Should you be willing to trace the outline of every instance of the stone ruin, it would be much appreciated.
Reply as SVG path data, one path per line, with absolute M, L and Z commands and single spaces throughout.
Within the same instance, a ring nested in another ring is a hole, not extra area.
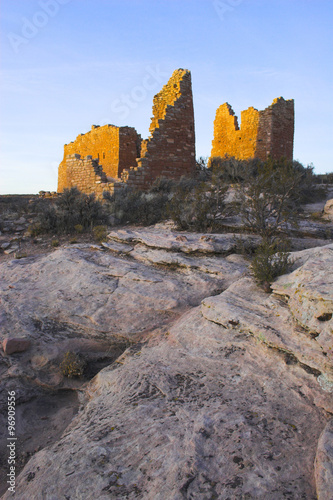
M 114 192 L 116 188 L 120 188 L 127 185 L 140 189 L 148 189 L 157 177 L 164 177 L 177 179 L 184 175 L 189 176 L 195 172 L 195 142 L 194 119 L 191 74 L 188 70 L 179 69 L 175 71 L 169 81 L 154 98 L 153 113 L 150 128 L 150 135 L 147 140 L 143 140 L 133 127 L 117 127 L 113 125 L 95 126 L 88 133 L 79 135 L 75 141 L 64 146 L 64 157 L 59 167 L 58 180 L 58 192 L 62 192 L 66 188 L 76 187 L 81 191 L 87 193 L 95 193 L 100 199 L 104 191 Z
M 58 182 L 58 192 L 75 186 L 81 191 L 88 194 L 95 193 L 98 198 L 102 198 L 104 190 L 112 193 L 126 185 L 139 189 L 148 189 L 157 177 L 178 179 L 182 176 L 194 175 L 196 166 L 195 153 L 195 133 L 191 74 L 189 70 L 177 69 L 172 75 L 169 81 L 154 98 L 149 139 L 143 140 L 133 127 L 119 127 L 112 125 L 98 126 L 94 125 L 88 133 L 79 135 L 75 141 L 64 146 L 64 157 L 59 167 Z M 214 125 L 214 134 L 210 163 L 215 159 L 231 156 L 241 159 L 258 158 L 265 161 L 269 155 L 276 160 L 282 157 L 293 160 L 294 110 L 294 101 L 280 98 L 274 100 L 271 106 L 261 112 L 251 107 L 241 113 L 241 128 L 230 105 L 226 102 L 217 109 Z
M 274 159 L 280 159 L 282 156 L 288 160 L 293 160 L 294 115 L 294 100 L 285 100 L 281 97 L 274 99 L 273 104 L 261 111 L 251 107 L 246 110 L 241 112 L 241 127 L 239 127 L 237 117 L 229 104 L 225 103 L 217 109 L 216 116 L 214 123 L 214 138 L 212 144 L 212 148 L 210 162 L 213 162 L 214 158 L 222 158 L 226 156 L 234 157 L 240 160 L 244 160 L 254 158 L 258 158 L 264 161 L 270 156 Z
M 74 142 L 64 145 L 64 158 L 59 167 L 58 182 L 58 191 L 63 191 L 64 188 L 70 187 L 75 183 L 86 191 L 90 186 L 89 182 L 93 179 L 95 174 L 106 182 L 108 178 L 113 179 L 120 178 L 122 171 L 129 165 L 135 165 L 137 159 L 140 155 L 141 141 L 141 137 L 133 127 L 117 127 L 113 125 L 98 126 L 94 125 L 88 133 L 79 135 Z M 83 166 L 79 167 L 80 159 L 78 155 L 86 160 L 80 160 L 87 164 L 87 170 L 89 170 L 88 163 L 92 169 L 91 175 L 83 169 L 82 173 L 88 175 L 89 180 L 83 175 L 78 175 Z M 96 166 L 92 168 L 91 158 L 96 159 Z M 77 159 L 77 165 L 72 161 Z

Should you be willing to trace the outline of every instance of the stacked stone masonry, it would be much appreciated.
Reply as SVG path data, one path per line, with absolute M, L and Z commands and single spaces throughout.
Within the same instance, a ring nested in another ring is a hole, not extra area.
M 134 128 L 109 125 L 101 127 L 93 126 L 90 132 L 78 136 L 76 140 L 64 147 L 64 158 L 59 167 L 58 184 L 58 192 L 74 186 L 86 193 L 95 192 L 99 198 L 101 188 L 111 192 L 122 182 L 139 189 L 147 189 L 157 177 L 165 177 L 177 179 L 184 175 L 192 175 L 195 171 L 195 143 L 194 118 L 191 75 L 188 70 L 179 69 L 174 72 L 170 80 L 154 98 L 153 115 L 150 128 L 151 136 L 143 142 Z
M 141 189 L 147 189 L 157 177 L 164 177 L 177 179 L 184 175 L 189 176 L 195 173 L 195 140 L 194 119 L 191 74 L 188 70 L 179 69 L 175 71 L 169 81 L 154 98 L 153 107 L 153 115 L 150 127 L 150 137 L 142 143 L 141 158 L 137 160 L 137 166 L 128 170 L 124 170 L 122 174 L 122 181 Z
M 113 194 L 117 188 L 118 189 L 122 187 L 120 181 L 110 182 L 98 161 L 98 159 L 94 159 L 89 155 L 83 158 L 78 154 L 74 154 L 72 155 L 68 155 L 66 159 L 66 169 L 68 182 L 65 188 L 77 187 L 82 192 L 88 194 L 94 193 L 98 199 L 102 199 L 104 190 Z
M 133 127 L 118 127 L 113 125 L 97 126 L 93 125 L 88 133 L 79 135 L 75 141 L 64 146 L 64 158 L 59 167 L 58 182 L 58 192 L 75 186 L 86 194 L 94 193 L 101 199 L 104 191 L 112 192 L 126 185 L 139 189 L 148 189 L 157 177 L 178 179 L 182 176 L 192 176 L 195 171 L 195 133 L 191 74 L 188 70 L 178 69 L 172 75 L 169 81 L 154 98 L 149 139 L 143 140 Z M 284 157 L 291 161 L 293 157 L 294 114 L 294 101 L 280 98 L 274 100 L 271 106 L 261 112 L 251 107 L 241 113 L 241 129 L 231 107 L 227 102 L 218 108 L 214 124 L 214 139 L 212 145 L 211 160 L 217 157 L 233 156 L 239 159 L 259 158 L 265 161 L 269 155 L 276 159 Z
M 293 160 L 294 115 L 294 100 L 284 100 L 281 96 L 273 101 L 272 105 L 260 112 L 256 108 L 251 107 L 246 110 L 241 112 L 241 127 L 239 127 L 237 118 L 234 113 L 230 105 L 226 103 L 222 105 L 217 109 L 216 116 L 214 123 L 214 138 L 212 144 L 211 161 L 217 157 L 222 158 L 226 156 L 231 156 L 241 160 L 253 158 L 258 158 L 264 161 L 270 156 L 275 159 L 279 159 L 283 157 L 289 160 Z
M 79 135 L 74 142 L 64 145 L 64 158 L 59 167 L 58 180 L 58 193 L 73 184 L 73 180 L 82 183 L 80 179 L 73 179 L 69 174 L 66 163 L 66 158 L 71 155 L 76 154 L 82 156 L 91 156 L 97 160 L 101 166 L 105 174 L 110 180 L 119 178 L 124 168 L 130 165 L 135 165 L 136 159 L 140 156 L 141 142 L 141 137 L 133 127 L 117 127 L 113 125 L 106 125 L 101 127 L 93 125 L 91 129 L 88 133 Z

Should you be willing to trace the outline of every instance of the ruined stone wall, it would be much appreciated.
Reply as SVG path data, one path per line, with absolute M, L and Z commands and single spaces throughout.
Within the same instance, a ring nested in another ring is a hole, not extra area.
M 258 158 L 265 161 L 269 155 L 276 160 L 283 156 L 289 160 L 293 159 L 294 114 L 294 100 L 285 100 L 281 97 L 274 100 L 271 106 L 262 111 L 259 111 L 251 107 L 241 113 L 241 127 L 239 127 L 237 119 L 230 105 L 226 103 L 220 106 L 217 111 L 214 123 L 214 138 L 212 144 L 211 158 L 229 156 L 233 156 L 241 160 L 253 158 Z
M 150 128 L 150 137 L 143 142 L 134 128 L 108 125 L 102 127 L 92 126 L 91 132 L 79 135 L 75 141 L 64 146 L 64 158 L 59 167 L 58 182 L 58 192 L 62 192 L 64 188 L 69 188 L 75 185 L 84 192 L 88 193 L 97 191 L 99 184 L 104 184 L 115 179 L 120 179 L 132 186 L 141 189 L 147 189 L 157 177 L 165 177 L 177 179 L 184 175 L 192 175 L 195 171 L 195 141 L 193 99 L 192 94 L 191 75 L 188 70 L 179 69 L 175 71 L 169 81 L 158 94 L 154 97 L 153 112 Z M 97 175 L 103 176 L 103 180 L 96 180 L 96 165 L 103 170 Z M 72 155 L 88 156 L 90 161 L 82 159 Z M 94 167 L 89 163 L 94 157 L 97 163 Z
M 78 154 L 82 156 L 91 156 L 96 159 L 102 167 L 106 176 L 110 178 L 119 178 L 124 168 L 136 165 L 136 159 L 140 156 L 141 138 L 137 133 L 135 129 L 131 127 L 117 127 L 113 125 L 106 125 L 101 127 L 93 125 L 91 130 L 88 133 L 79 135 L 74 142 L 64 145 L 64 158 L 59 167 L 58 180 L 58 192 L 62 192 L 64 188 L 69 187 L 73 180 L 69 175 L 66 166 L 66 157 L 69 155 Z M 73 179 L 77 182 L 81 182 L 81 179 Z
M 211 157 L 233 156 L 239 159 L 247 159 L 255 156 L 256 145 L 259 121 L 259 112 L 255 108 L 251 107 L 241 113 L 241 130 L 239 127 L 238 120 L 229 104 L 225 103 L 218 108 L 214 124 L 214 139 L 212 145 L 212 150 Z
M 195 141 L 194 118 L 191 73 L 187 70 L 180 69 L 175 71 L 168 82 L 154 98 L 153 107 L 153 115 L 150 127 L 150 136 L 147 141 L 142 141 L 141 158 L 137 160 L 137 166 L 123 171 L 122 180 L 130 185 L 140 189 L 147 189 L 157 177 L 165 177 L 177 179 L 184 175 L 189 176 L 195 172 Z
M 289 160 L 293 160 L 294 123 L 294 100 L 285 100 L 281 97 L 274 99 L 271 106 L 260 112 L 256 151 L 256 157 L 265 160 L 269 156 L 275 159 L 283 157 Z
M 115 189 L 120 188 L 120 182 L 109 182 L 106 175 L 97 159 L 94 159 L 89 155 L 83 158 L 78 154 L 67 155 L 64 165 L 64 168 L 68 182 L 67 188 L 77 187 L 82 192 L 88 194 L 95 193 L 97 199 L 102 199 L 104 190 L 113 193 Z

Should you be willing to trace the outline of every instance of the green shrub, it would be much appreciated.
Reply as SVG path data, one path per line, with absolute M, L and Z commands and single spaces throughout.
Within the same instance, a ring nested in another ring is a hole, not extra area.
M 57 239 L 52 239 L 51 244 L 52 247 L 58 247 L 59 245 L 59 240 Z
M 99 242 L 106 241 L 107 239 L 107 227 L 102 225 L 101 225 L 93 227 L 93 231 L 94 239 Z
M 49 205 L 45 206 L 38 216 L 39 225 L 41 229 L 41 233 L 59 233 L 59 227 L 61 219 L 55 205 Z
M 158 177 L 153 183 L 148 192 L 151 193 L 169 193 L 173 190 L 176 183 L 177 183 L 175 180 L 163 177 Z
M 255 247 L 255 242 L 246 237 L 244 238 L 240 235 L 235 235 L 234 237 L 235 249 L 235 253 L 238 254 L 248 257 L 252 256 L 255 252 L 256 248 Z
M 229 184 L 233 184 L 245 181 L 249 176 L 252 177 L 256 175 L 259 164 L 260 165 L 261 161 L 257 159 L 245 160 L 239 160 L 234 157 L 224 156 L 226 157 L 214 157 L 209 160 L 208 166 L 212 173 L 218 176 L 224 183 Z
M 60 365 L 60 369 L 62 374 L 66 377 L 70 378 L 79 377 L 83 376 L 86 365 L 86 361 L 78 354 L 68 351 L 64 356 L 63 360 Z
M 250 174 L 246 180 L 240 185 L 238 190 L 241 217 L 246 228 L 266 239 L 269 239 L 281 233 L 286 232 L 291 224 L 296 224 L 298 214 L 300 210 L 301 200 L 310 180 L 304 180 L 307 176 L 311 177 L 310 173 L 306 171 L 302 165 L 297 162 L 292 162 L 282 159 L 278 161 L 269 159 L 266 162 L 258 164 L 256 170 L 255 174 Z
M 290 259 L 290 254 L 284 250 L 285 245 L 279 242 L 264 239 L 261 244 L 257 249 L 251 264 L 251 270 L 252 274 L 258 283 L 264 286 L 265 291 L 270 291 L 269 285 L 273 282 L 276 277 L 286 273 L 291 264 Z
M 198 231 L 206 232 L 216 230 L 219 226 L 220 222 L 224 215 L 225 209 L 224 199 L 227 191 L 227 186 L 223 184 L 219 178 L 213 175 L 209 181 L 205 182 L 198 182 L 192 179 L 186 179 L 180 181 L 174 194 L 168 205 L 168 214 L 175 223 L 177 228 L 181 230 Z
M 121 224 L 129 223 L 134 224 L 151 225 L 166 219 L 167 215 L 166 206 L 170 196 L 167 191 L 172 188 L 169 182 L 160 181 L 159 184 L 155 183 L 150 191 L 146 192 L 135 190 L 127 187 L 111 195 L 107 192 L 103 195 L 108 204 L 109 214 L 114 217 L 116 223 Z
M 200 182 L 205 182 L 209 180 L 211 178 L 212 170 L 208 168 L 208 161 L 209 161 L 208 157 L 204 157 L 200 156 L 196 161 L 196 176 L 195 174 L 196 179 Z
M 96 200 L 94 194 L 88 195 L 80 192 L 76 187 L 69 189 L 65 189 L 63 193 L 57 197 L 55 201 L 44 209 L 39 215 L 39 224 L 42 232 L 52 232 L 57 234 L 66 233 L 82 232 L 91 230 L 94 225 L 106 222 L 106 216 L 102 204 Z
M 37 222 L 32 224 L 28 227 L 28 233 L 31 237 L 35 237 L 38 236 L 44 232 L 40 223 Z

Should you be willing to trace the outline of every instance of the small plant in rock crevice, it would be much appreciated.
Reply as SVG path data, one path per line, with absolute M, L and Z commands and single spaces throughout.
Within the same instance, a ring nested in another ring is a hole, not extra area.
M 93 233 L 94 237 L 97 242 L 103 242 L 107 240 L 107 227 L 102 225 L 98 225 L 100 226 L 95 226 L 93 229 Z
M 64 356 L 63 360 L 60 365 L 60 369 L 63 376 L 70 378 L 80 377 L 83 376 L 86 365 L 86 361 L 80 355 L 70 351 L 68 351 Z
M 273 241 L 268 239 L 264 239 L 257 249 L 251 263 L 251 272 L 255 279 L 263 288 L 267 292 L 271 292 L 270 285 L 278 276 L 285 274 L 288 270 L 291 264 L 289 252 L 286 252 L 285 245 L 278 241 Z

